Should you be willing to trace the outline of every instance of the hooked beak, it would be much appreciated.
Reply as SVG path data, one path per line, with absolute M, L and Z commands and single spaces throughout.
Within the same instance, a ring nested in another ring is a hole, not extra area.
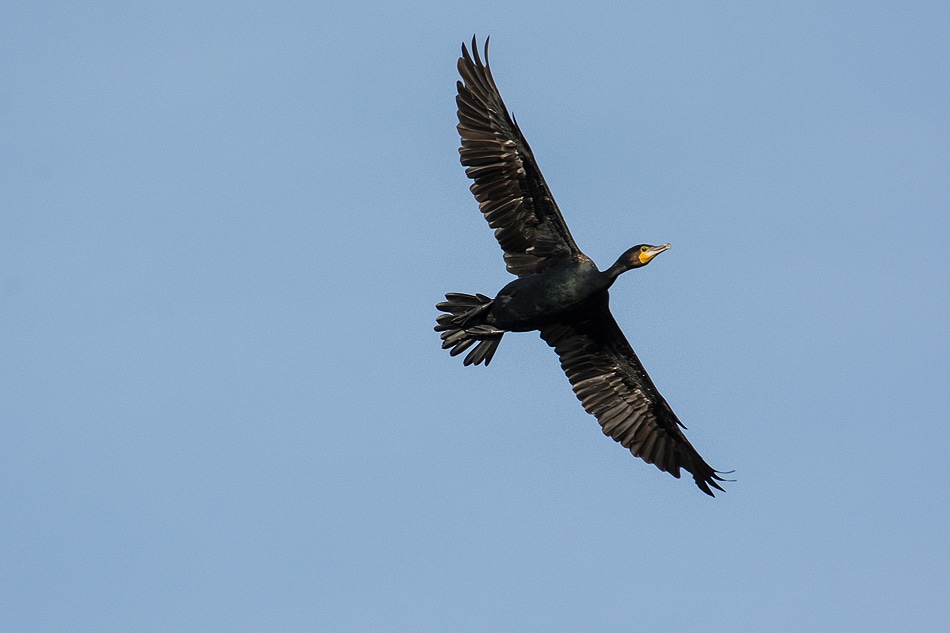
M 659 254 L 671 248 L 671 244 L 667 243 L 662 245 L 650 247 L 646 251 L 639 253 L 639 259 L 642 264 L 646 264 L 648 263 Z

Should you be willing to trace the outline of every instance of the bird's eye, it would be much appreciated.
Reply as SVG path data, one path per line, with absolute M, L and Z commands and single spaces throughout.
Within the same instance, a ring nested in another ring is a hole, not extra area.
M 641 250 L 642 253 L 644 253 L 648 251 L 648 246 L 642 246 L 640 250 Z

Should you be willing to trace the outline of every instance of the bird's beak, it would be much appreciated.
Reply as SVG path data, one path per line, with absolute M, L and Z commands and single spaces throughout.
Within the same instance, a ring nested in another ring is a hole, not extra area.
M 650 247 L 646 251 L 639 253 L 639 259 L 642 264 L 646 264 L 648 263 L 659 254 L 671 248 L 671 244 L 667 243 L 662 245 Z

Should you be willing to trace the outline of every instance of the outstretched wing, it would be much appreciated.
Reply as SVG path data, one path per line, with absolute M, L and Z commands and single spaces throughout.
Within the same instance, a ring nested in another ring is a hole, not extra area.
M 463 81 L 457 82 L 458 128 L 461 139 L 460 158 L 468 176 L 474 180 L 471 190 L 503 250 L 508 271 L 520 277 L 536 273 L 561 260 L 580 253 L 534 159 L 533 155 L 517 124 L 510 115 L 494 82 L 488 63 L 488 39 L 484 48 L 485 62 L 481 60 L 473 36 L 471 56 L 463 43 L 458 69 Z
M 554 324 L 541 329 L 541 337 L 554 348 L 578 398 L 587 412 L 596 417 L 604 433 L 630 450 L 632 454 L 679 478 L 681 468 L 689 471 L 702 491 L 713 497 L 712 488 L 723 490 L 717 482 L 724 481 L 716 470 L 707 464 L 686 438 L 681 429 L 685 428 L 656 388 L 611 314 L 605 301 L 601 307 L 570 323 Z

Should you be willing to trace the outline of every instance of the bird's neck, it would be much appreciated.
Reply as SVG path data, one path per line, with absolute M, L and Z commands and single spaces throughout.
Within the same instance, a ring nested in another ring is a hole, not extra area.
M 605 279 L 608 289 L 624 271 L 631 270 L 631 266 L 622 258 L 620 258 L 611 266 L 602 272 L 601 274 Z

